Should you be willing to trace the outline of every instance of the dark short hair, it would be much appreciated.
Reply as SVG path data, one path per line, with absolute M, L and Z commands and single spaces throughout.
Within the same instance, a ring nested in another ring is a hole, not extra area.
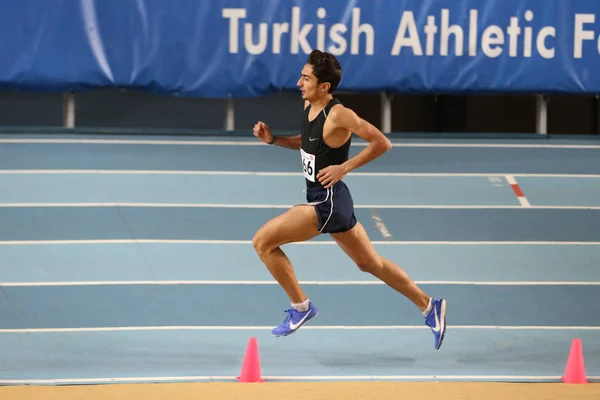
M 342 69 L 340 64 L 334 55 L 318 50 L 313 50 L 308 57 L 307 63 L 313 66 L 313 73 L 317 78 L 319 83 L 323 83 L 325 82 L 330 83 L 329 93 L 332 93 L 337 88 L 342 77 Z

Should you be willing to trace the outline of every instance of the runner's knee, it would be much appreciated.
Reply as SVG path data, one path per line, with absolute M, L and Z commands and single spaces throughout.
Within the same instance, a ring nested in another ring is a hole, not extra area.
M 383 266 L 383 261 L 378 257 L 374 258 L 373 258 L 362 260 L 357 263 L 358 268 L 363 272 L 372 273 L 379 270 L 384 267 Z
M 258 256 L 262 259 L 264 255 L 273 249 L 269 242 L 267 235 L 260 229 L 254 236 L 252 240 L 252 243 Z

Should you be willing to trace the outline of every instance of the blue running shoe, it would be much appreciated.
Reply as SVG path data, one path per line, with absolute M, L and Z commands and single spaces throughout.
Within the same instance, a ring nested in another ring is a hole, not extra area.
M 445 335 L 446 327 L 446 299 L 432 299 L 432 308 L 429 313 L 426 317 L 426 325 L 430 327 L 434 335 L 434 345 L 436 350 L 440 348 L 442 344 Z
M 292 307 L 284 311 L 288 313 L 288 314 L 284 321 L 278 326 L 272 330 L 272 334 L 276 336 L 286 336 L 291 334 L 301 327 L 304 324 L 312 319 L 318 315 L 318 311 L 311 302 L 307 311 L 303 312 L 297 310 Z

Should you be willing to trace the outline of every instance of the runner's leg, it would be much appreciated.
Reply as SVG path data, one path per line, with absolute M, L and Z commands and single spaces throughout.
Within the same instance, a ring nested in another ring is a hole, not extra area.
M 367 234 L 361 223 L 359 222 L 350 230 L 345 232 L 330 234 L 342 249 L 357 265 L 361 270 L 370 273 L 384 282 L 389 286 L 402 294 L 412 301 L 423 313 L 429 304 L 430 297 L 422 291 L 398 265 L 377 254 L 369 239 Z
M 332 236 L 344 251 L 363 271 L 368 272 L 375 276 L 397 291 L 401 293 L 413 302 L 423 314 L 426 325 L 430 327 L 434 336 L 434 348 L 439 350 L 444 339 L 446 330 L 446 299 L 431 299 L 422 289 L 418 287 L 398 265 L 378 255 L 372 245 L 362 224 L 358 222 L 353 228 L 345 232 L 332 234 Z
M 289 210 L 285 213 L 269 221 L 257 231 L 252 241 L 258 254 L 273 276 L 283 288 L 290 299 L 292 306 L 286 311 L 287 315 L 283 322 L 272 330 L 272 334 L 276 336 L 286 336 L 291 334 L 318 315 L 318 310 L 307 297 L 302 290 L 295 276 L 291 263 L 280 247 L 283 244 L 308 240 L 320 234 L 318 230 L 318 218 L 314 206 L 298 205 Z
M 303 303 L 307 297 L 300 286 L 295 275 L 291 262 L 285 253 L 281 250 L 280 246 L 287 243 L 306 241 L 320 234 L 318 230 L 319 223 L 316 212 L 313 206 L 299 205 L 293 207 L 283 214 L 276 217 L 269 221 L 256 232 L 252 242 L 257 253 L 272 275 L 286 292 L 292 303 Z

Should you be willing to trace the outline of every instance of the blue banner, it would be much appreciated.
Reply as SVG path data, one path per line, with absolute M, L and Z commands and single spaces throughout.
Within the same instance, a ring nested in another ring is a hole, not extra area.
M 385 91 L 410 93 L 455 92 L 600 93 L 600 20 L 600 0 L 330 0 L 326 1 L 232 0 L 20 0 L 16 1 L 2 0 L 0 11 L 0 39 L 3 47 L 0 62 L 0 84 L 2 89 L 48 91 L 77 91 L 92 88 L 127 87 L 180 96 L 215 98 L 229 96 L 250 97 L 282 90 L 294 90 L 308 53 L 316 48 L 336 54 L 343 66 L 343 77 L 339 91 Z

